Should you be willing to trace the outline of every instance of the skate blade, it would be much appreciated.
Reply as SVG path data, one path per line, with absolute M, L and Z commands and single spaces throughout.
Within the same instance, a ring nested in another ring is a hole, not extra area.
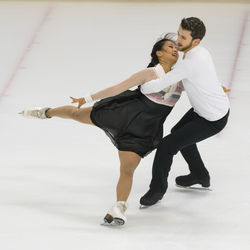
M 155 207 L 159 205 L 161 203 L 162 199 L 161 199 L 156 202 L 156 203 L 148 205 L 144 205 L 140 204 L 139 209 L 146 209 L 151 207 Z
M 125 222 L 123 219 L 119 218 L 114 218 L 114 219 L 113 223 L 117 226 L 122 226 L 126 223 Z
M 31 116 L 26 114 L 25 111 L 25 110 L 22 111 L 18 113 L 18 114 L 23 117 L 29 119 L 40 119 L 37 117 Z
M 104 218 L 104 222 L 100 225 L 107 226 L 111 226 L 115 227 L 118 226 L 122 226 L 126 223 L 125 222 L 123 219 L 119 218 L 114 218 L 109 214 L 107 214 Z
M 100 224 L 101 226 L 112 227 L 119 227 L 124 226 L 125 222 L 124 224 L 124 220 L 123 223 L 121 223 L 116 220 L 115 220 L 110 223 L 104 220 L 104 222 Z
M 103 226 L 112 226 L 113 224 L 113 216 L 111 219 L 110 215 L 107 214 L 104 218 L 103 221 L 104 222 L 100 224 Z
M 140 204 L 139 209 L 146 209 L 152 206 L 142 205 L 141 205 Z
M 104 226 L 109 226 L 107 227 L 112 226 L 112 223 L 109 223 L 105 221 L 99 225 Z
M 189 186 L 187 187 L 179 185 L 175 185 L 179 188 L 186 189 L 194 190 L 203 191 L 212 191 L 212 189 L 208 187 L 196 186 Z

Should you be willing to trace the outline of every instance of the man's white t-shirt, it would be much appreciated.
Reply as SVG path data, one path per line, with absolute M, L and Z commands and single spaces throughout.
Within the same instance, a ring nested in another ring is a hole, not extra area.
M 207 49 L 197 46 L 186 53 L 185 58 L 174 67 L 175 68 L 161 78 L 147 82 L 141 85 L 141 92 L 144 94 L 148 94 L 158 92 L 165 88 L 182 80 L 184 88 L 188 96 L 190 103 L 198 115 L 210 121 L 215 121 L 225 116 L 229 109 L 229 101 L 227 96 L 223 90 L 221 84 L 218 79 L 213 61 L 211 56 Z

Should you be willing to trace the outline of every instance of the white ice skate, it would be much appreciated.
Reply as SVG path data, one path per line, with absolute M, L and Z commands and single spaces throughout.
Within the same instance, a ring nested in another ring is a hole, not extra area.
M 125 224 L 127 220 L 125 214 L 124 214 L 127 208 L 127 202 L 123 201 L 117 201 L 113 206 L 108 212 L 104 218 L 104 223 L 101 225 L 116 226 L 121 226 Z
M 30 109 L 26 109 L 20 112 L 19 114 L 25 116 L 23 117 L 31 118 L 46 119 L 50 118 L 46 116 L 46 111 L 50 108 L 46 107 L 45 108 L 37 107 L 35 108 Z

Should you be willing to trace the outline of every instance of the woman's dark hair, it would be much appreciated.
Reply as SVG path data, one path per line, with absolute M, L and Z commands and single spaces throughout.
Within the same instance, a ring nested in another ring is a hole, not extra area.
M 194 17 L 191 17 L 187 18 L 183 18 L 181 22 L 181 25 L 182 29 L 186 30 L 191 31 L 191 35 L 193 39 L 198 39 L 203 40 L 201 39 L 205 36 L 206 30 L 206 28 L 204 24 L 199 18 Z
M 174 37 L 177 35 L 174 33 L 167 33 L 154 44 L 151 54 L 151 61 L 147 67 L 148 69 L 148 67 L 152 67 L 156 66 L 159 62 L 158 58 L 156 54 L 157 51 L 161 51 L 166 41 L 170 41 L 174 43 L 176 43 L 174 39 Z

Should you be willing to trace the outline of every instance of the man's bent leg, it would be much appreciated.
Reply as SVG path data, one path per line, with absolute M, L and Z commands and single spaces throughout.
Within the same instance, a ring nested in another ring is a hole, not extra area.
M 171 147 L 168 146 L 172 144 L 171 141 L 173 140 L 173 136 L 171 134 L 162 139 L 162 140 L 157 149 L 154 160 L 152 172 L 152 178 L 149 191 L 142 197 L 141 196 L 140 203 L 142 205 L 149 206 L 153 205 L 162 199 L 168 187 L 168 183 L 167 180 L 168 176 L 172 163 L 174 154 L 178 153 L 176 152 L 171 152 Z
M 177 128 L 169 135 L 163 139 L 158 147 L 155 157 L 153 167 L 153 174 L 150 186 L 150 190 L 142 197 L 140 201 L 143 206 L 145 201 L 149 201 L 149 192 L 151 197 L 156 198 L 150 200 L 151 205 L 155 204 L 158 200 L 155 199 L 160 196 L 153 197 L 152 193 L 159 193 L 163 196 L 167 189 L 167 178 L 171 167 L 173 156 L 179 151 L 194 144 L 207 138 L 219 132 L 216 130 L 207 123 L 206 120 L 200 117 L 194 113 L 194 115 L 190 114 L 182 123 L 182 125 Z M 194 150 L 196 148 L 191 146 L 190 149 Z M 196 152 L 192 151 L 191 150 L 191 154 Z M 196 155 L 197 156 L 197 150 Z

